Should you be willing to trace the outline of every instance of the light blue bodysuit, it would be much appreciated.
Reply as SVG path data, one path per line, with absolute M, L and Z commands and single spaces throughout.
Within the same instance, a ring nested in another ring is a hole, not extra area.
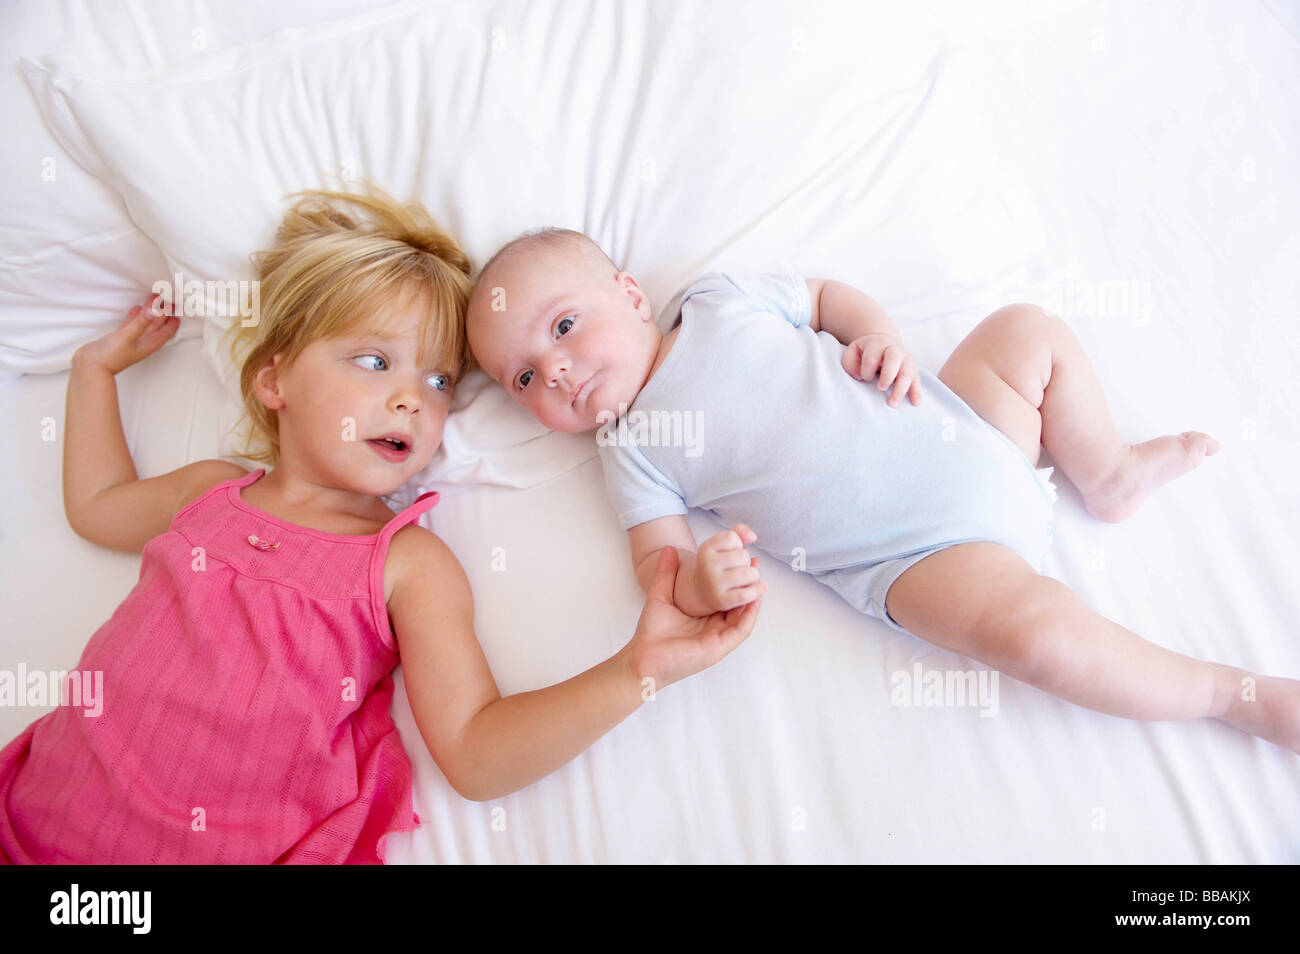
M 616 422 L 606 422 L 596 433 L 607 487 L 624 529 L 697 506 L 714 514 L 726 527 L 745 522 L 757 535 L 756 547 L 828 584 L 859 610 L 907 633 L 884 609 L 888 587 L 911 565 L 940 549 L 962 542 L 993 541 L 1013 549 L 1039 572 L 1052 535 L 1052 468 L 1035 469 L 1010 439 L 980 417 L 936 377 L 921 369 L 922 402 L 914 407 L 906 395 L 892 409 L 875 381 L 856 381 L 840 365 L 845 346 L 827 331 L 812 331 L 810 294 L 805 279 L 793 273 L 749 276 L 712 273 L 691 283 L 665 311 L 660 328 L 682 327 L 666 359 Z

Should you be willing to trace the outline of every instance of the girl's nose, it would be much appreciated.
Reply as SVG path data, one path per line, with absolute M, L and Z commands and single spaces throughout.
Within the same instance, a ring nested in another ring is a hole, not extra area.
M 418 387 L 407 383 L 395 390 L 390 399 L 390 408 L 396 411 L 403 410 L 412 414 L 417 413 L 421 407 Z

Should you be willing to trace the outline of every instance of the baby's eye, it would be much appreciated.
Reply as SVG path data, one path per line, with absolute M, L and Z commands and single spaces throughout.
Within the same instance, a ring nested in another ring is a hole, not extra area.
M 518 380 L 518 385 L 521 389 L 526 388 L 533 374 L 532 370 L 527 370 L 521 374 Z
M 571 317 L 564 317 L 557 325 L 557 336 L 562 336 L 567 333 L 571 329 L 574 322 Z
M 439 373 L 430 375 L 426 378 L 426 382 L 439 391 L 448 391 L 451 387 L 451 381 L 448 375 Z
M 353 361 L 358 361 L 373 360 L 380 363 L 381 367 L 372 367 L 371 370 L 385 370 L 387 366 L 387 362 L 382 356 L 371 354 L 366 354 L 355 357 Z

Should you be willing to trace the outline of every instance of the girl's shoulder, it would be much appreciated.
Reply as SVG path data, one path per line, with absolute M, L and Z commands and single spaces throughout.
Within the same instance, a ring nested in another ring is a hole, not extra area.
M 389 542 L 384 569 L 385 604 L 389 602 L 405 588 L 433 589 L 449 593 L 468 588 L 468 582 L 462 567 L 452 551 L 437 535 L 418 523 L 410 523 L 396 531 Z
M 177 513 L 213 487 L 221 483 L 246 476 L 249 472 L 243 467 L 221 459 L 208 459 L 195 462 L 181 469 L 177 473 L 183 475 L 183 482 L 174 512 Z

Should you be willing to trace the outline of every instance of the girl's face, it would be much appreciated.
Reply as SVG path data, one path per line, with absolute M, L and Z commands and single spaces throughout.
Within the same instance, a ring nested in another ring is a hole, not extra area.
M 364 330 L 311 342 L 287 368 L 278 356 L 258 377 L 259 395 L 278 415 L 281 467 L 287 466 L 300 480 L 377 497 L 391 493 L 426 466 L 440 444 L 451 398 L 452 382 L 448 370 L 419 363 L 419 329 L 429 310 L 417 295 L 404 295 L 378 316 L 385 330 Z

